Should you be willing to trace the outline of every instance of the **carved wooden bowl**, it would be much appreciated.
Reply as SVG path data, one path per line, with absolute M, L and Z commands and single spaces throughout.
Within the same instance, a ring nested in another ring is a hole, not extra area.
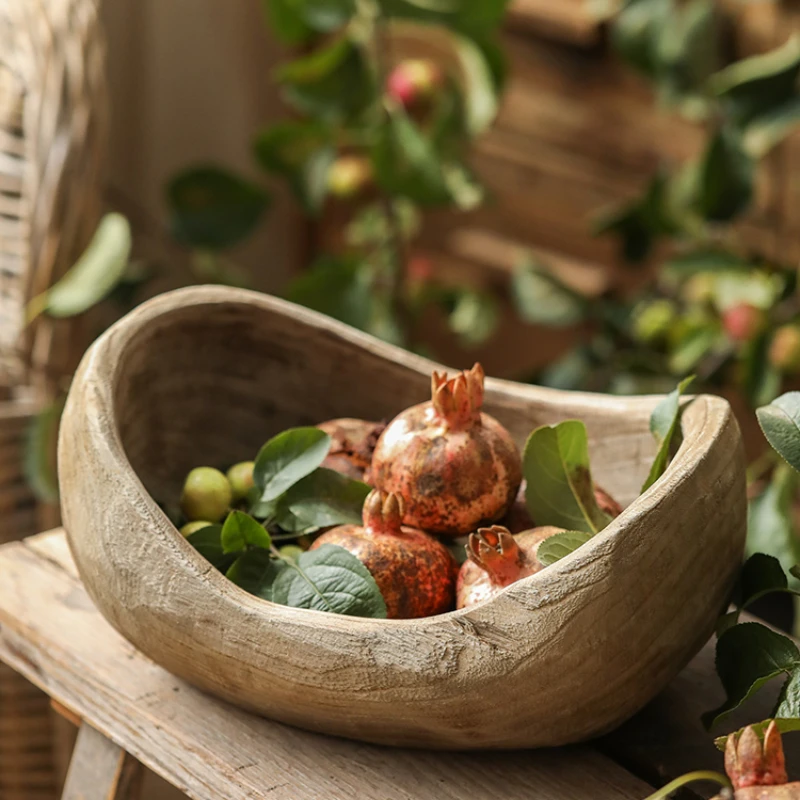
M 419 620 L 371 620 L 282 607 L 247 594 L 209 565 L 174 528 L 155 501 L 177 498 L 184 475 L 196 464 L 226 464 L 252 457 L 267 438 L 281 430 L 341 416 L 383 419 L 429 397 L 431 371 L 443 367 L 395 348 L 320 315 L 264 295 L 226 288 L 202 287 L 178 291 L 150 301 L 116 324 L 87 353 L 72 385 L 61 432 L 59 461 L 65 526 L 82 579 L 101 612 L 133 644 L 166 669 L 213 694 L 277 720 L 313 730 L 385 744 L 441 748 L 515 748 L 573 743 L 612 729 L 647 703 L 694 655 L 711 634 L 743 554 L 746 510 L 743 456 L 738 427 L 725 400 L 699 395 L 683 412 L 683 443 L 664 476 L 643 495 L 636 497 L 656 449 L 647 423 L 658 397 L 625 398 L 558 391 L 488 379 L 485 409 L 506 425 L 520 445 L 535 426 L 571 418 L 584 419 L 589 430 L 592 464 L 597 481 L 629 506 L 612 524 L 573 554 L 479 606 Z

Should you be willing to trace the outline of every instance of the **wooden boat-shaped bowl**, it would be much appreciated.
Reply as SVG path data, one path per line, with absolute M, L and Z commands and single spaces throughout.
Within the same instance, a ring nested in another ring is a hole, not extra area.
M 455 749 L 547 746 L 582 740 L 614 728 L 652 699 L 704 644 L 725 604 L 743 552 L 746 510 L 743 456 L 738 427 L 726 402 L 714 396 L 697 396 L 682 415 L 683 442 L 663 478 L 637 498 L 655 451 L 648 416 L 659 398 L 623 398 L 551 390 L 487 379 L 486 410 L 504 423 L 520 445 L 535 426 L 575 417 L 587 422 L 595 479 L 629 507 L 611 525 L 574 553 L 477 607 L 418 620 L 369 620 L 279 606 L 245 593 L 208 564 L 175 529 L 155 501 L 174 500 L 190 467 L 251 459 L 265 439 L 283 429 L 342 416 L 381 420 L 429 397 L 431 370 L 440 366 L 390 346 L 318 314 L 260 294 L 220 287 L 199 287 L 163 295 L 139 307 L 102 336 L 86 354 L 73 383 L 63 419 L 59 455 L 64 523 L 80 574 L 97 607 L 126 638 L 164 668 L 215 695 L 279 721 L 322 732 L 384 744 Z

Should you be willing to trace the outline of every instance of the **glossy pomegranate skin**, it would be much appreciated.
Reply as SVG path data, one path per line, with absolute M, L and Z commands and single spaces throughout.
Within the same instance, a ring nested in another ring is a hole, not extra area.
M 444 536 L 466 535 L 481 525 L 500 519 L 511 506 L 522 479 L 521 460 L 516 446 L 510 435 L 498 421 L 481 411 L 483 396 L 483 371 L 477 363 L 473 369 L 449 380 L 443 375 L 434 374 L 432 383 L 433 401 L 411 407 L 392 420 L 382 434 L 375 449 L 371 470 L 372 484 L 378 488 L 401 495 L 405 505 L 405 521 L 410 525 Z
M 373 453 L 377 442 L 386 425 L 385 424 L 354 418 L 338 418 L 321 423 L 317 427 L 326 432 L 332 439 L 331 448 L 321 466 L 334 470 L 354 479 L 369 482 L 368 475 Z
M 469 557 L 459 570 L 456 592 L 456 607 L 460 609 L 474 605 L 496 595 L 506 587 L 519 580 L 534 574 L 545 567 L 536 559 L 536 549 L 543 540 L 563 529 L 552 526 L 544 526 L 521 532 L 512 537 L 507 528 L 496 525 L 472 535 L 467 550 Z
M 310 548 L 315 549 L 324 544 L 339 545 L 360 559 L 373 576 L 386 602 L 388 619 L 411 619 L 443 613 L 453 609 L 457 566 L 452 555 L 442 543 L 420 530 L 402 524 L 402 501 L 395 496 L 373 490 L 364 503 L 364 526 L 348 525 L 337 527 L 320 536 Z
M 536 524 L 528 510 L 525 497 L 526 481 L 523 480 L 514 501 L 506 515 L 498 523 L 509 529 L 512 534 L 516 534 L 534 528 Z M 623 508 L 610 494 L 596 484 L 594 490 L 595 498 L 599 508 L 614 519 L 622 512 Z
M 595 499 L 600 510 L 614 519 L 621 514 L 623 510 L 622 506 L 607 492 L 599 486 L 595 485 L 594 490 Z

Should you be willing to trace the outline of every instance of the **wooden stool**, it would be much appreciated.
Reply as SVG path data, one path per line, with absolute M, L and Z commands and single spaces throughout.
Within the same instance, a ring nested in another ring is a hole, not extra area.
M 680 774 L 693 769 L 722 769 L 722 757 L 700 724 L 699 714 L 721 700 L 721 690 L 713 671 L 713 647 L 708 645 L 660 697 L 617 732 L 591 744 L 541 751 L 452 753 L 390 749 L 312 734 L 257 717 L 197 691 L 154 664 L 118 635 L 94 608 L 79 579 L 61 530 L 0 546 L 0 658 L 47 693 L 80 728 L 62 797 L 68 800 L 120 800 L 137 797 L 143 764 L 196 800 L 242 800 L 262 797 L 271 800 L 454 800 L 459 797 L 474 800 L 636 800 Z M 777 691 L 770 688 L 729 727 L 767 717 Z M 797 736 L 786 738 L 789 771 L 800 762 Z M 709 797 L 716 789 L 700 784 L 699 791 Z

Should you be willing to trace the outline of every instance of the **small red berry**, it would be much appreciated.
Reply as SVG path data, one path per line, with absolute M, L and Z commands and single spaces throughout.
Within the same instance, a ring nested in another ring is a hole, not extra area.
M 726 310 L 722 316 L 723 326 L 729 338 L 737 342 L 746 342 L 751 340 L 763 330 L 766 322 L 764 311 L 748 303 L 740 303 Z
M 442 84 L 442 73 L 438 66 L 433 62 L 427 59 L 409 59 L 401 62 L 392 70 L 387 79 L 386 86 L 387 94 L 407 109 L 431 99 Z
M 426 283 L 433 277 L 433 268 L 431 260 L 424 256 L 413 256 L 407 261 L 406 269 L 408 277 L 412 282 L 421 284 Z
M 327 187 L 331 195 L 340 199 L 351 199 L 366 189 L 371 182 L 373 177 L 371 164 L 369 160 L 362 156 L 352 155 L 344 155 L 337 158 L 330 167 L 327 178 Z

